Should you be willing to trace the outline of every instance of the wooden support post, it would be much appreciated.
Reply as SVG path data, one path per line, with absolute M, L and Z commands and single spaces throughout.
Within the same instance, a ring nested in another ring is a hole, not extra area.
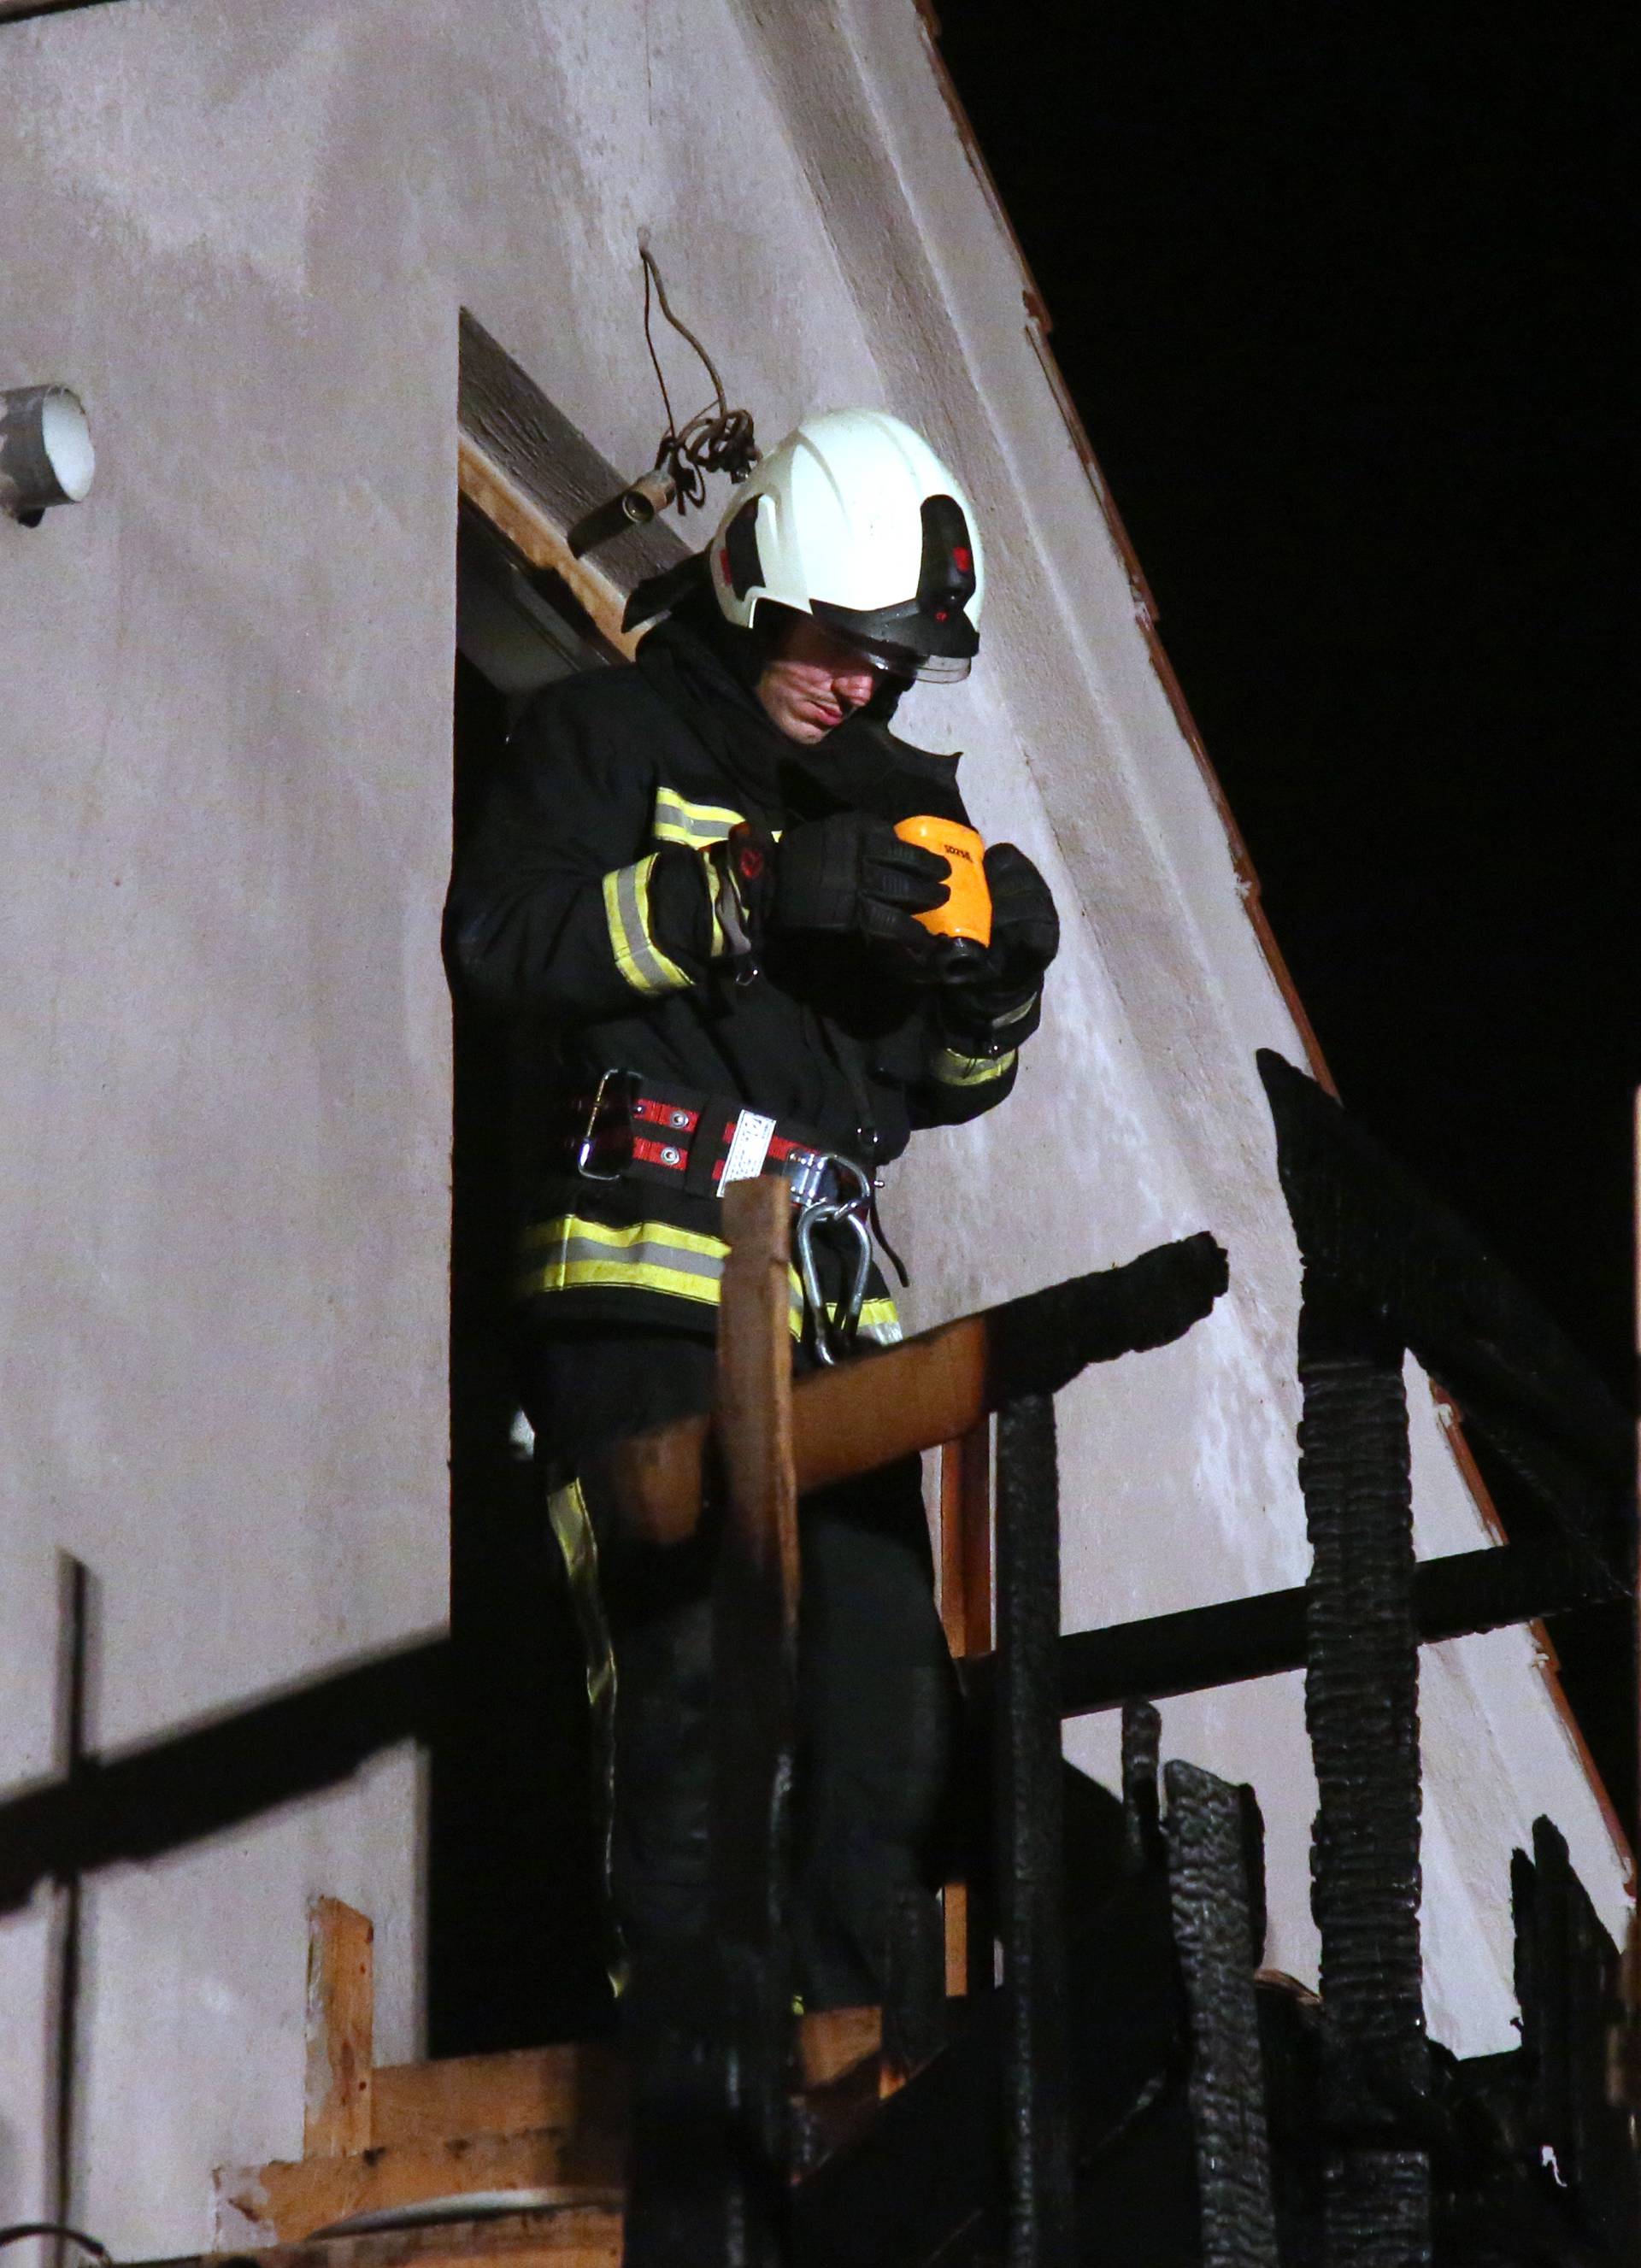
M 984 1417 L 960 1437 L 942 1446 L 939 1468 L 938 1558 L 941 1613 L 948 1646 L 954 1659 L 964 1660 L 988 1653 L 991 1646 L 992 1594 L 992 1542 L 990 1498 L 990 1425 Z M 960 1995 L 969 1990 L 972 1969 L 990 1970 L 990 1918 L 979 1914 L 969 1881 L 956 1879 L 944 1887 L 946 1994 Z M 982 1938 L 987 1959 L 977 1961 Z
M 1009 2180 L 1008 2268 L 1058 2268 L 1075 2253 L 1068 1983 L 1064 1931 L 1063 1771 L 1057 1684 L 1060 1606 L 1059 1527 L 1055 1423 L 1052 1400 L 1034 1395 L 1004 1407 L 998 1426 L 997 1583 L 997 1696 L 992 1731 L 998 1908 L 1003 1955 L 1003 2083 Z
M 714 1609 L 712 1886 L 725 2006 L 728 2111 L 736 2142 L 725 2255 L 727 2268 L 771 2268 L 785 2250 L 776 2215 L 790 2160 L 788 2093 L 795 2053 L 788 1903 L 790 1814 L 794 1757 L 799 1554 L 792 1436 L 789 1268 L 790 1197 L 785 1180 L 766 1177 L 732 1185 L 722 1200 L 730 1253 L 725 1263 L 719 1326 L 716 1411 L 726 1495 L 717 1572 Z
M 772 1177 L 735 1183 L 724 1192 L 722 1219 L 728 1245 L 718 1320 L 716 1429 L 719 1484 L 706 1516 L 715 1521 L 712 1610 L 710 1870 L 711 1931 L 695 1959 L 659 1977 L 637 1963 L 632 1984 L 633 2139 L 626 2213 L 624 2268 L 770 2268 L 782 2257 L 789 2156 L 788 2093 L 796 2052 L 787 1914 L 787 1842 L 794 1736 L 798 1552 L 792 1439 L 787 1184 Z
M 373 1926 L 368 1917 L 334 1897 L 320 1896 L 310 1901 L 306 2011 L 306 2071 L 304 2137 L 305 2157 L 329 2157 L 360 2152 L 371 2146 L 373 2051 Z

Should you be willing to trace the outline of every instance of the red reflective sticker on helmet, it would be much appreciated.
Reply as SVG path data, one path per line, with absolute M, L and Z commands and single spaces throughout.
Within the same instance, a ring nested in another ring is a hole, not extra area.
M 959 545 L 953 548 L 952 555 L 953 565 L 960 574 L 967 574 L 971 571 L 973 564 L 973 556 L 969 547 Z

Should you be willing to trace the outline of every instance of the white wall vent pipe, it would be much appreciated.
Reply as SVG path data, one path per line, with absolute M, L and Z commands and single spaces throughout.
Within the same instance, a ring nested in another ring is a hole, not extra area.
M 36 525 L 47 508 L 83 499 L 92 486 L 95 460 L 86 414 L 77 394 L 63 386 L 38 386 L 0 391 L 0 509 L 26 525 Z

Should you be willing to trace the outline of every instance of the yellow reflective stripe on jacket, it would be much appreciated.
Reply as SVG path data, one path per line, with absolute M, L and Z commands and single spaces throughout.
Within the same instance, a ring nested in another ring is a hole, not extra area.
M 690 802 L 665 784 L 657 789 L 651 830 L 654 839 L 700 848 L 725 840 L 733 827 L 741 823 L 745 814 L 727 807 Z
M 619 1226 L 569 1214 L 526 1228 L 521 1241 L 522 1264 L 513 1289 L 519 1299 L 587 1288 L 645 1290 L 716 1307 L 720 1303 L 722 1270 L 729 1248 L 724 1240 L 653 1220 Z M 894 1301 L 887 1296 L 866 1300 L 862 1311 L 859 1336 L 877 1344 L 892 1344 L 902 1336 Z M 804 1318 L 801 1282 L 795 1269 L 789 1270 L 790 1327 L 795 1337 L 802 1335 Z
M 648 996 L 687 987 L 690 981 L 686 973 L 655 946 L 651 936 L 649 912 L 649 879 L 658 854 L 652 853 L 637 864 L 609 872 L 603 878 L 603 896 L 612 950 L 619 972 L 635 990 Z
M 1000 1056 L 968 1057 L 950 1049 L 943 1049 L 935 1055 L 931 1066 L 932 1075 L 940 1083 L 958 1086 L 974 1086 L 1001 1078 L 1015 1064 L 1019 1050 L 1011 1050 Z
M 520 1297 L 584 1288 L 618 1287 L 651 1290 L 716 1307 L 726 1245 L 723 1240 L 652 1221 L 618 1226 L 572 1215 L 528 1226 L 522 1240 L 523 1267 L 515 1288 Z

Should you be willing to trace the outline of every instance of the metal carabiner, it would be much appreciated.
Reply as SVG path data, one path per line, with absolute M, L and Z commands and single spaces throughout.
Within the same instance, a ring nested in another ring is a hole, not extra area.
M 631 1117 L 634 1074 L 610 1067 L 602 1073 L 575 1152 L 576 1172 L 582 1177 L 594 1182 L 619 1182 L 631 1159 L 632 1127 Z M 626 1154 L 614 1171 L 600 1170 L 591 1162 L 596 1152 L 608 1091 L 613 1081 L 625 1082 Z
M 831 1366 L 854 1349 L 870 1274 L 872 1252 L 869 1217 L 872 1184 L 853 1160 L 830 1153 L 817 1161 L 835 1168 L 840 1177 L 850 1177 L 857 1186 L 851 1194 L 830 1199 L 813 1198 L 800 1205 L 794 1240 L 806 1307 L 811 1319 L 815 1355 L 821 1366 Z M 835 1311 L 828 1307 L 820 1286 L 815 1237 L 837 1226 L 843 1228 L 856 1248 L 847 1287 Z

